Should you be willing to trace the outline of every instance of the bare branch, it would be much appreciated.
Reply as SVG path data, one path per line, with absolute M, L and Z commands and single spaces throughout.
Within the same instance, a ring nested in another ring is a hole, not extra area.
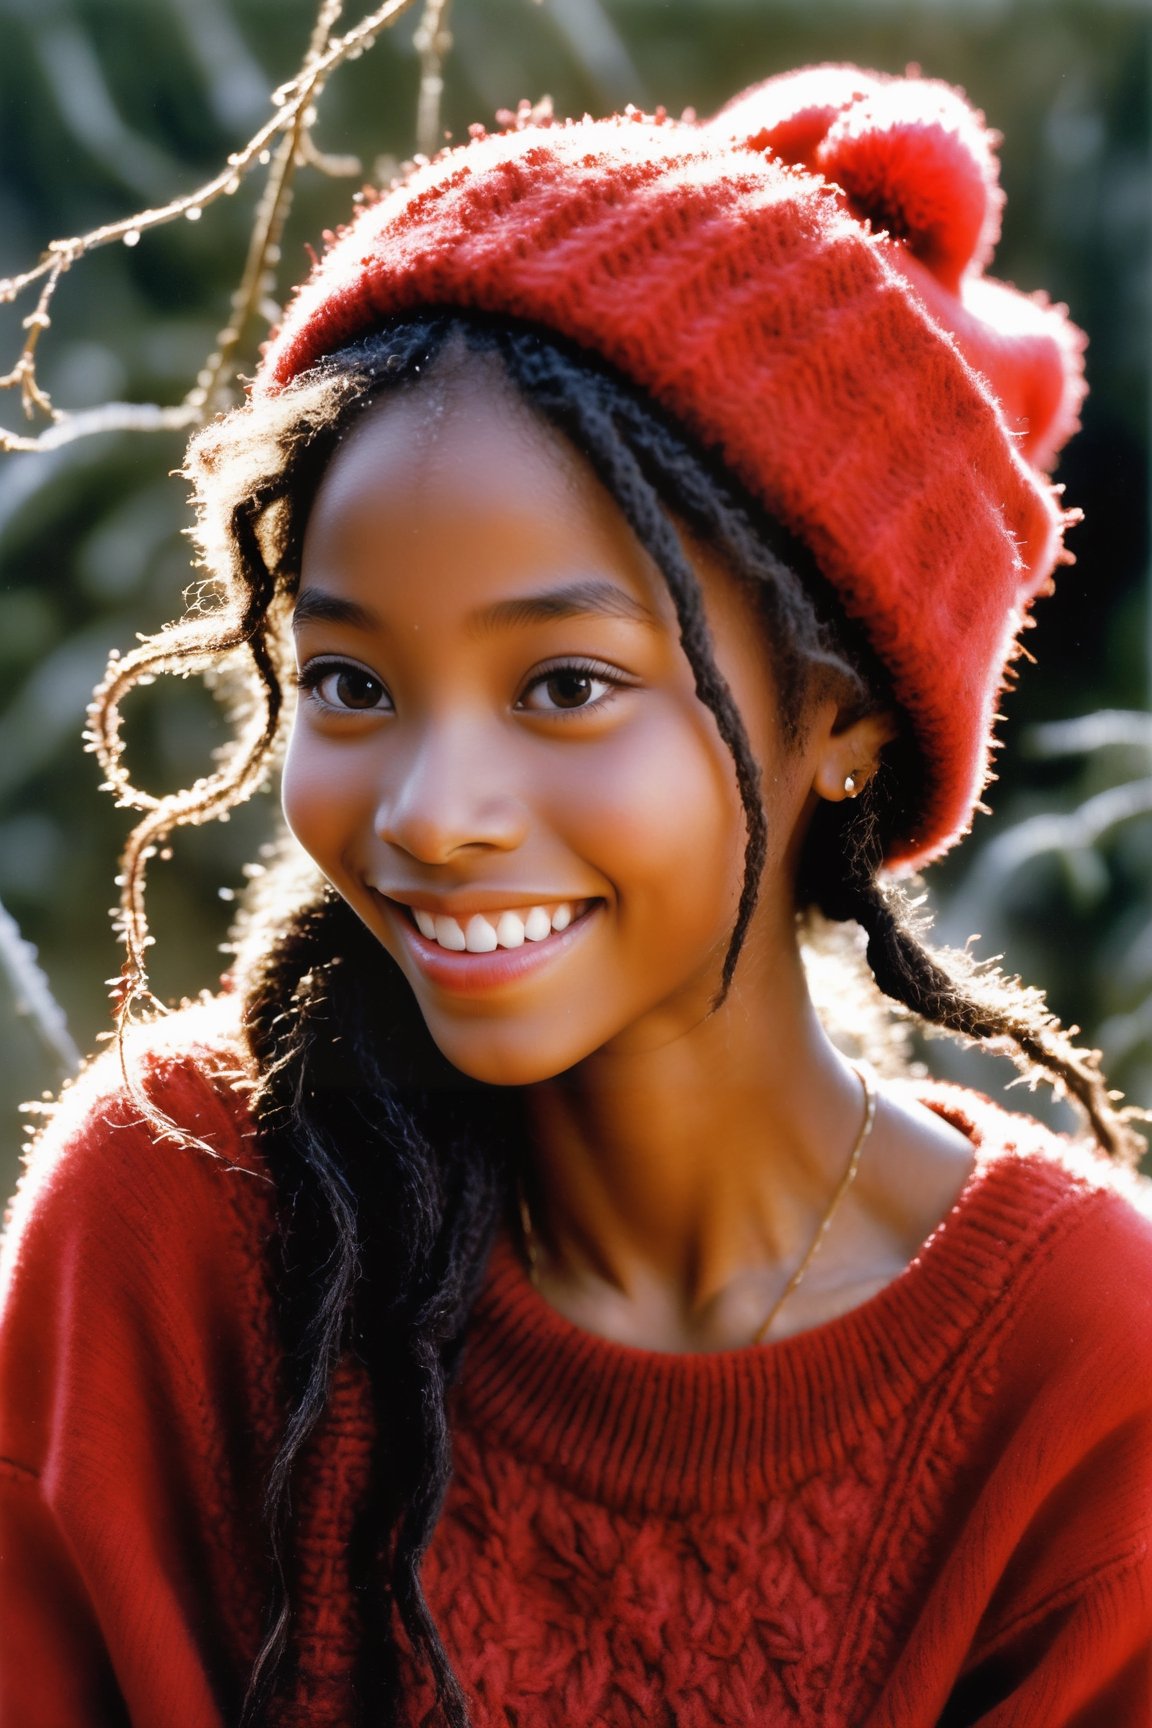
M 304 159 L 302 146 L 315 119 L 314 105 L 299 108 L 291 128 L 281 140 L 272 159 L 268 180 L 258 207 L 240 284 L 233 296 L 231 321 L 218 337 L 218 346 L 185 399 L 185 406 L 204 417 L 224 403 L 235 360 L 249 323 L 269 298 L 275 285 L 275 266 L 279 262 L 281 237 L 291 208 L 295 170 Z M 304 75 L 331 49 L 331 33 L 342 11 L 342 0 L 322 0 L 303 66 Z
M 425 10 L 413 41 L 420 58 L 421 72 L 416 125 L 416 147 L 419 154 L 429 157 L 435 155 L 442 145 L 441 111 L 444 83 L 443 65 L 453 43 L 448 23 L 452 0 L 426 0 Z
M 413 7 L 417 0 L 385 0 L 341 36 L 332 35 L 343 8 L 343 0 L 321 0 L 306 55 L 297 74 L 272 94 L 274 113 L 216 175 L 191 192 L 77 236 L 52 241 L 35 266 L 16 276 L 0 279 L 0 303 L 12 302 L 36 283 L 42 284 L 37 306 L 24 325 L 27 335 L 14 368 L 0 380 L 0 389 L 19 389 L 25 415 L 46 414 L 55 424 L 34 438 L 0 430 L 0 450 L 22 451 L 52 448 L 73 437 L 126 424 L 127 404 L 73 417 L 55 409 L 36 378 L 36 350 L 42 331 L 50 326 L 52 301 L 63 275 L 86 253 L 115 242 L 135 246 L 145 232 L 180 218 L 197 221 L 207 206 L 236 192 L 246 174 L 261 166 L 269 169 L 241 281 L 233 298 L 232 317 L 183 404 L 173 410 L 144 405 L 132 423 L 135 428 L 197 424 L 222 404 L 235 371 L 234 363 L 252 318 L 263 313 L 272 297 L 280 238 L 290 205 L 294 171 L 301 163 L 357 170 L 360 165 L 321 156 L 309 143 L 319 97 L 333 70 L 372 47 L 380 33 Z M 448 0 L 427 0 L 438 19 Z
M 66 266 L 62 259 L 56 262 L 43 286 L 35 309 L 22 323 L 27 333 L 17 363 L 10 372 L 0 378 L 0 391 L 19 387 L 25 418 L 32 419 L 39 410 L 55 420 L 59 418 L 46 392 L 41 389 L 36 378 L 36 352 L 41 335 L 51 324 L 49 308 L 58 281 Z
M 55 450 L 84 438 L 103 433 L 138 432 L 150 433 L 161 430 L 190 430 L 202 421 L 202 413 L 197 407 L 184 404 L 169 406 L 147 403 L 108 402 L 90 410 L 56 414 L 52 425 L 36 435 L 21 435 L 0 428 L 0 452 L 45 452 Z
M 218 334 L 216 351 L 210 356 L 184 401 L 194 420 L 204 418 L 223 402 L 236 355 L 252 314 L 264 303 L 273 285 L 274 268 L 279 256 L 279 242 L 291 205 L 293 176 L 297 161 L 298 137 L 295 126 L 281 141 L 272 160 L 269 176 L 258 207 L 241 282 L 232 299 L 232 314 L 229 324 Z

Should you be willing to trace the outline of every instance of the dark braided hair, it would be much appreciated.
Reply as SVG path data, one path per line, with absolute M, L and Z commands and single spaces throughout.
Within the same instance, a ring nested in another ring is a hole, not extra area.
M 267 1486 L 265 1509 L 274 1578 L 265 1636 L 245 1701 L 244 1728 L 271 1721 L 292 1675 L 292 1481 L 325 1409 L 336 1365 L 349 1350 L 364 1364 L 376 1403 L 378 1443 L 351 1559 L 366 1632 L 356 1684 L 364 1721 L 399 1717 L 397 1616 L 415 1660 L 430 1674 L 442 1723 L 467 1728 L 468 1708 L 421 1590 L 419 1568 L 438 1519 L 451 1471 L 446 1399 L 459 1367 L 467 1323 L 525 1143 L 518 1091 L 486 1086 L 458 1074 L 436 1050 L 398 968 L 339 898 L 293 861 L 268 872 L 238 940 L 248 1039 L 258 1070 L 255 1115 L 280 1210 L 276 1302 L 288 1366 L 290 1411 Z M 389 390 L 412 389 L 451 353 L 494 355 L 518 397 L 568 439 L 592 466 L 667 582 L 696 687 L 732 756 L 747 827 L 743 889 L 723 968 L 720 997 L 728 990 L 754 908 L 767 844 L 759 773 L 742 719 L 714 657 L 686 535 L 718 549 L 757 600 L 774 660 L 783 737 L 798 741 L 814 690 L 834 687 L 849 714 L 888 706 L 882 672 L 843 618 L 809 556 L 647 400 L 604 367 L 552 336 L 524 327 L 446 311 L 398 321 L 339 352 L 279 396 L 239 410 L 195 438 L 187 467 L 198 497 L 197 539 L 208 576 L 186 617 L 113 665 L 92 707 L 92 736 L 120 800 L 146 811 L 125 858 L 122 909 L 128 952 L 122 1019 L 145 992 L 143 881 L 148 858 L 173 826 L 212 819 L 251 793 L 276 762 L 287 661 L 285 636 L 308 511 L 327 462 L 358 416 Z M 1032 992 L 926 948 L 903 893 L 878 875 L 887 843 L 916 807 L 918 765 L 910 742 L 897 739 L 861 799 L 819 809 L 807 836 L 798 878 L 797 911 L 864 928 L 869 965 L 881 990 L 912 1014 L 962 1037 L 1009 1048 L 1026 1072 L 1042 1071 L 1083 1106 L 1101 1143 L 1114 1153 L 1136 1149 L 1090 1054 L 1076 1049 Z M 237 751 L 214 775 L 170 799 L 152 799 L 134 789 L 121 764 L 119 702 L 130 687 L 159 671 L 216 671 L 228 657 L 241 671 Z

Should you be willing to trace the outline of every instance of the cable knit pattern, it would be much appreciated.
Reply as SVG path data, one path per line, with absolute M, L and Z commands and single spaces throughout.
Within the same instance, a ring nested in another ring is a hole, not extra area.
M 507 1240 L 497 1244 L 452 1408 L 456 1475 L 425 1566 L 426 1587 L 481 1728 L 724 1728 L 805 1724 L 848 1728 L 1147 1728 L 1152 1702 L 1152 1226 L 1104 1167 L 973 1096 L 941 1088 L 928 1099 L 977 1143 L 977 1169 L 955 1208 L 904 1275 L 870 1301 L 834 1322 L 769 1346 L 688 1357 L 632 1350 L 578 1330 L 544 1303 Z M 225 1728 L 235 1720 L 268 1586 L 257 1486 L 283 1419 L 267 1260 L 271 1197 L 245 1117 L 243 1081 L 211 1010 L 170 1020 L 137 1055 L 155 1100 L 205 1143 L 199 1150 L 154 1138 L 105 1058 L 73 1090 L 30 1163 L 6 1239 L 0 1320 L 0 1720 L 6 1728 Z M 276 1717 L 278 1728 L 351 1728 L 358 1718 L 350 1671 L 361 1627 L 347 1568 L 348 1540 L 372 1465 L 373 1427 L 363 1374 L 345 1362 L 297 1500 L 299 1613 L 294 1635 L 294 1696 Z M 429 1722 L 431 1702 L 419 1675 L 409 1674 L 409 1723 Z
M 1045 1156 L 1037 1129 L 1014 1121 L 1025 1147 L 1013 1157 L 994 1144 L 951 1219 L 902 1280 L 843 1320 L 769 1348 L 680 1358 L 631 1350 L 577 1332 L 543 1303 L 506 1244 L 498 1246 L 459 1401 L 455 1485 L 426 1569 L 430 1598 L 452 1630 L 452 1650 L 478 1701 L 482 1727 L 513 1719 L 525 1728 L 552 1722 L 560 1698 L 566 1723 L 598 1724 L 862 1722 L 878 1704 L 921 1604 L 940 1583 L 949 1548 L 964 1540 L 978 1495 L 987 1490 L 990 1440 L 1004 1419 L 1006 1338 L 1032 1284 L 1046 1284 L 1061 1242 L 1082 1224 L 1087 1190 Z M 968 1638 L 976 1640 L 983 1602 L 970 1600 Z M 972 1133 L 974 1126 L 953 1096 L 949 1114 Z

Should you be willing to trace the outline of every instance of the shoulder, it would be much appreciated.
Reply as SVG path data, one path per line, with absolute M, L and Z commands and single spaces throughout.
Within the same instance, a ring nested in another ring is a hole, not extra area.
M 984 1568 L 990 1590 L 969 1661 L 972 1689 L 1013 1681 L 1022 1700 L 1036 1668 L 1036 1720 L 1049 1721 L 1054 1675 L 1067 1681 L 1075 1665 L 1101 1685 L 1099 1721 L 1129 1720 L 1119 1691 L 1112 1712 L 1103 1697 L 1110 1679 L 1148 1650 L 1152 1555 L 1152 1209 L 1149 1183 L 1091 1149 L 964 1091 L 934 1088 L 924 1099 L 970 1136 L 977 1169 L 940 1237 L 961 1243 L 950 1270 L 963 1274 L 951 1287 L 958 1308 L 971 1298 L 971 1321 L 957 1337 L 946 1377 L 949 1398 L 963 1419 L 953 1427 L 952 1449 L 973 1510 L 963 1544 L 971 1569 Z
M 65 1232 L 83 1214 L 115 1231 L 125 1220 L 160 1214 L 178 1204 L 187 1219 L 201 1201 L 215 1201 L 228 1187 L 268 1186 L 247 1106 L 252 1079 L 245 1062 L 236 1009 L 227 998 L 210 999 L 129 1031 L 122 1048 L 110 1048 L 87 1064 L 81 1074 L 65 1088 L 25 1158 L 25 1166 L 6 1221 L 5 1250 L 9 1266 L 41 1213 L 52 1212 L 54 1228 Z
M 257 1511 L 282 1418 L 281 1354 L 269 1278 L 272 1188 L 260 1164 L 247 1103 L 248 1083 L 233 1011 L 225 1000 L 175 1013 L 130 1034 L 123 1052 L 106 1051 L 67 1089 L 29 1155 L 0 1254 L 0 1597 L 19 1603 L 17 1619 L 52 1657 L 86 1677 L 88 1659 L 140 1676 L 159 1660 L 166 1684 L 179 1672 L 193 1716 L 207 1696 L 208 1672 L 228 1686 L 256 1648 L 266 1561 Z
M 255 1357 L 268 1364 L 275 1354 L 268 1302 L 267 1245 L 274 1226 L 273 1188 L 261 1165 L 247 1105 L 248 1086 L 233 1009 L 222 1000 L 183 1010 L 130 1034 L 122 1054 L 112 1049 L 97 1058 L 65 1092 L 29 1154 L 10 1208 L 0 1261 L 0 1421 L 12 1457 L 43 1450 L 64 1392 L 100 1385 L 102 1399 L 131 1396 L 171 1404 L 224 1379 L 256 1380 Z
M 1030 1115 L 1008 1111 L 980 1093 L 954 1085 L 937 1083 L 916 1088 L 916 1097 L 936 1115 L 964 1135 L 974 1150 L 975 1166 L 970 1189 L 999 1204 L 1004 1225 L 1025 1237 L 1085 1224 L 1097 1218 L 1109 1218 L 1128 1232 L 1135 1252 L 1152 1254 L 1152 1180 L 1110 1158 L 1092 1143 L 1055 1132 Z
M 128 1029 L 121 1048 L 113 1044 L 86 1063 L 79 1075 L 65 1086 L 27 1162 L 33 1171 L 43 1162 L 43 1149 L 85 1140 L 92 1132 L 138 1126 L 146 1115 L 145 1104 L 171 1119 L 174 1129 L 195 1138 L 201 1129 L 229 1143 L 229 1149 L 242 1155 L 236 1125 L 244 1113 L 233 1106 L 251 1089 L 252 1073 L 240 1029 L 240 1004 L 228 996 L 209 997 Z
M 975 1170 L 957 1210 L 967 1214 L 975 1275 L 998 1273 L 999 1297 L 989 1308 L 989 1324 L 997 1332 L 1005 1378 L 1013 1378 L 1023 1393 L 1053 1379 L 1090 1394 L 1103 1421 L 1141 1412 L 1152 1420 L 1152 1183 L 1081 1142 L 1059 1136 L 1028 1116 L 1006 1112 L 977 1094 L 951 1087 L 934 1087 L 922 1095 L 926 1103 L 967 1135 L 977 1151 Z

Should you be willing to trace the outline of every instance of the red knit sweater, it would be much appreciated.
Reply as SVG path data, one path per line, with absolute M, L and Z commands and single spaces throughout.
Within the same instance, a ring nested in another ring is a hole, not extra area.
M 507 1243 L 497 1246 L 454 1409 L 456 1477 L 425 1568 L 426 1587 L 481 1728 L 622 1728 L 640 1723 L 706 1728 L 816 1724 L 844 1728 L 1145 1728 L 1152 1716 L 1152 1226 L 1100 1167 L 1076 1159 L 1036 1126 L 963 1093 L 929 1098 L 977 1143 L 977 1169 L 954 1210 L 909 1269 L 877 1297 L 837 1321 L 774 1345 L 699 1356 L 648 1354 L 581 1333 L 543 1303 Z M 0 1325 L 0 1725 L 9 1728 L 220 1728 L 235 1722 L 268 1579 L 255 1507 L 279 1419 L 277 1354 L 264 1263 L 272 1213 L 243 1101 L 197 1036 L 196 1015 L 178 1017 L 145 1058 L 156 1097 L 206 1148 L 160 1143 L 143 1128 L 108 1059 L 72 1089 L 24 1177 L 6 1247 Z M 344 1728 L 357 1719 L 347 1677 L 358 1625 L 345 1556 L 373 1440 L 365 1386 L 346 1362 L 298 1504 L 301 1551 L 298 1695 L 279 1723 Z

